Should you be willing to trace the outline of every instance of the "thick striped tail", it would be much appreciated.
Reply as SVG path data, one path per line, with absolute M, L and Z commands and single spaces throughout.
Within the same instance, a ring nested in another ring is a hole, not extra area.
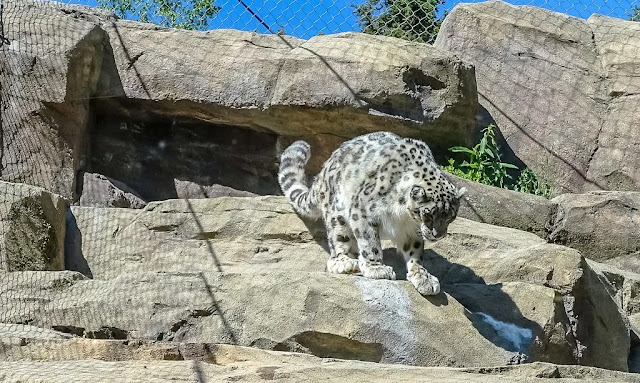
M 312 200 L 309 188 L 306 183 L 305 167 L 310 157 L 310 145 L 304 141 L 296 141 L 285 149 L 281 157 L 280 165 L 278 175 L 278 180 L 282 191 L 292 204 L 296 212 L 304 216 L 316 216 L 316 208 Z

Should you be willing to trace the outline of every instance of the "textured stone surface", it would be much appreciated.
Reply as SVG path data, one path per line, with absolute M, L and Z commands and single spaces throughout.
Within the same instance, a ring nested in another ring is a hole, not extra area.
M 551 202 L 558 204 L 557 213 L 550 229 L 549 240 L 555 243 L 566 244 L 581 251 L 584 256 L 598 261 L 612 264 L 630 271 L 640 272 L 640 192 L 606 192 L 602 191 L 583 194 L 567 194 L 556 197 Z
M 0 181 L 0 272 L 7 271 L 42 270 L 64 270 L 64 262 L 65 214 L 70 202 L 60 196 L 49 192 L 41 188 L 20 184 L 16 184 Z
M 538 383 L 548 381 L 563 383 L 615 382 L 628 383 L 637 382 L 637 375 L 577 366 L 563 366 L 540 363 L 518 367 L 467 369 L 414 367 L 347 361 L 303 358 L 295 354 L 271 353 L 264 355 L 243 349 L 226 348 L 212 353 L 213 359 L 211 363 L 196 361 L 163 361 L 159 360 L 143 361 L 109 362 L 94 360 L 84 360 L 41 362 L 0 362 L 0 377 L 3 381 L 11 383 L 54 382 L 67 382 L 81 378 L 93 382 L 111 382 L 115 380 L 123 382 L 182 382 L 227 381 L 260 382 L 275 380 L 283 382 L 319 381 L 326 382 L 387 382 L 391 380 L 406 383 L 426 380 L 447 383 L 469 382 L 474 383 Z
M 307 350 L 318 355 L 335 355 L 316 347 L 319 341 L 343 345 L 340 349 L 367 350 L 358 355 L 366 360 L 378 352 L 369 346 L 349 346 L 344 338 L 368 344 L 380 343 L 384 350 L 395 350 L 395 342 L 411 343 L 405 329 L 393 330 L 399 340 L 386 336 L 386 320 L 394 320 L 396 327 L 419 328 L 420 347 L 411 353 L 413 357 L 384 354 L 386 359 L 428 365 L 468 365 L 470 360 L 485 360 L 485 350 L 502 350 L 491 357 L 512 362 L 521 352 L 533 359 L 592 365 L 625 370 L 629 346 L 629 330 L 613 299 L 576 250 L 549 244 L 535 234 L 459 219 L 451 225 L 451 235 L 426 252 L 425 266 L 442 281 L 445 295 L 428 300 L 418 297 L 407 282 L 370 281 L 359 277 L 324 274 L 327 252 L 322 230 L 317 223 L 300 221 L 283 197 L 235 198 L 222 197 L 208 200 L 174 200 L 151 203 L 142 211 L 72 207 L 76 228 L 69 228 L 70 237 L 80 239 L 68 245 L 67 264 L 73 269 L 102 280 L 109 286 L 141 286 L 140 277 L 152 283 L 174 285 L 198 285 L 196 276 L 203 272 L 217 297 L 218 290 L 236 297 L 252 296 L 259 308 L 268 300 L 272 309 L 258 308 L 266 322 L 257 327 L 246 310 L 227 323 L 243 323 L 242 344 L 275 349 Z M 463 336 L 474 344 L 473 358 L 459 350 L 451 353 L 441 349 L 440 332 L 449 331 L 439 327 L 440 316 L 456 320 L 465 317 L 454 332 L 465 330 L 470 322 L 473 329 Z M 219 325 L 187 330 L 178 339 L 198 340 L 201 335 L 223 340 L 229 339 Z M 287 318 L 307 318 L 300 323 L 287 319 L 286 325 L 270 315 L 281 304 L 294 311 L 301 301 L 306 302 L 300 312 Z M 514 341 L 492 325 L 496 320 L 514 325 L 525 335 Z M 384 254 L 401 279 L 407 270 L 393 250 L 388 248 Z M 136 329 L 135 337 L 154 338 L 171 326 L 165 323 L 145 330 Z M 367 302 L 377 302 L 378 309 L 370 312 L 354 295 L 354 289 Z M 338 314 L 323 301 L 329 296 L 344 314 Z M 399 312 L 410 308 L 411 316 L 387 316 L 386 312 Z M 139 326 L 128 322 L 108 326 L 129 329 Z M 325 318 L 336 315 L 343 318 L 341 326 Z M 368 314 L 376 319 L 357 326 Z M 422 355 L 422 346 L 435 349 Z M 75 312 L 82 313 L 84 304 L 79 304 Z M 198 287 L 188 295 L 196 299 Z M 315 323 L 305 331 L 302 323 Z M 240 303 L 229 301 L 226 305 L 237 307 Z M 189 312 L 204 310 L 196 305 Z M 383 335 L 371 337 L 369 331 Z M 72 324 L 87 329 L 86 324 Z
M 578 251 L 561 246 L 549 244 L 535 235 L 516 230 L 481 224 L 470 224 L 459 218 L 451 226 L 451 235 L 436 243 L 426 254 L 425 265 L 431 265 L 430 271 L 440 278 L 445 292 L 448 284 L 471 282 L 492 284 L 510 282 L 524 282 L 553 289 L 556 303 L 554 318 L 543 326 L 545 335 L 536 343 L 532 354 L 551 355 L 556 359 L 569 364 L 575 358 L 582 364 L 600 366 L 625 370 L 630 341 L 627 318 L 621 314 L 615 300 L 609 295 L 608 286 L 592 269 Z M 503 305 L 503 310 L 507 313 L 518 305 Z M 602 347 L 603 342 L 610 345 Z
M 279 151 L 293 139 L 304 138 L 312 142 L 315 154 L 310 164 L 315 170 L 341 142 L 360 134 L 384 129 L 404 135 L 426 139 L 438 155 L 454 144 L 470 145 L 478 105 L 473 67 L 431 46 L 385 37 L 351 33 L 315 37 L 309 40 L 229 30 L 202 32 L 158 28 L 152 25 L 114 19 L 108 12 L 72 5 L 13 0 L 4 7 L 8 38 L 13 44 L 3 47 L 2 73 L 3 138 L 2 179 L 38 185 L 71 198 L 76 190 L 74 176 L 80 170 L 102 174 L 131 186 L 145 201 L 179 197 L 173 185 L 175 180 L 190 181 L 204 187 L 216 184 L 260 194 L 277 193 L 276 170 Z
M 65 13 L 45 3 L 18 0 L 3 2 L 4 34 L 12 43 L 1 47 L 0 54 L 0 100 L 2 111 L 1 127 L 2 143 L 0 177 L 6 181 L 27 183 L 43 187 L 68 198 L 73 196 L 75 170 L 83 165 L 86 152 L 86 133 L 89 116 L 89 100 L 96 88 L 101 67 L 103 46 L 107 40 L 107 34 L 95 24 Z
M 263 273 L 247 271 L 241 273 L 191 272 L 132 272 L 106 281 L 81 279 L 77 273 L 63 272 L 43 274 L 13 273 L 2 280 L 1 292 L 11 291 L 0 313 L 4 321 L 15 323 L 31 318 L 34 325 L 89 338 L 163 340 L 199 343 L 205 342 L 228 343 L 277 350 L 304 352 L 324 357 L 431 366 L 460 366 L 499 365 L 507 363 L 516 353 L 502 348 L 483 336 L 465 314 L 465 308 L 446 294 L 430 300 L 423 299 L 408 282 L 373 281 L 359 277 L 339 276 L 321 272 L 286 271 Z M 466 339 L 464 345 L 450 342 L 452 338 Z
M 490 186 L 471 181 L 449 174 L 447 176 L 458 188 L 464 187 L 468 190 L 462 201 L 458 216 L 479 222 L 513 228 L 534 233 L 543 238 L 547 238 L 547 227 L 555 212 L 556 204 L 543 197 L 533 195 Z
M 459 4 L 445 19 L 434 46 L 453 52 L 476 67 L 479 103 L 493 119 L 515 154 L 544 179 L 554 184 L 556 193 L 568 191 L 577 193 L 595 189 L 637 190 L 640 181 L 638 148 L 640 140 L 634 121 L 640 119 L 640 111 L 637 107 L 640 88 L 639 75 L 640 24 L 599 16 L 592 16 L 588 21 L 529 6 L 516 7 L 500 1 L 490 1 L 477 4 Z
M 428 368 L 319 358 L 302 354 L 267 351 L 230 345 L 157 342 L 153 343 L 142 342 L 77 339 L 54 341 L 32 340 L 22 345 L 13 345 L 0 354 L 0 377 L 3 381 L 16 382 L 40 382 L 45 376 L 47 382 L 57 382 L 76 381 L 81 378 L 94 382 L 129 381 L 162 382 L 170 380 L 180 382 L 227 381 L 260 382 L 267 380 L 278 380 L 284 382 L 314 381 L 333 382 L 387 382 L 391 380 L 398 382 L 410 382 L 428 379 L 443 382 L 501 382 L 538 383 L 551 379 L 555 382 L 637 382 L 637 375 L 580 366 L 568 366 L 538 363 L 515 366 L 458 369 L 454 368 Z M 15 354 L 22 356 L 14 361 Z
M 210 129 L 240 126 L 294 138 L 304 137 L 313 141 L 317 153 L 316 165 L 343 141 L 360 134 L 385 129 L 401 134 L 428 139 L 435 149 L 445 149 L 455 143 L 470 143 L 477 107 L 473 68 L 455 58 L 429 46 L 386 37 L 352 33 L 318 36 L 306 41 L 293 38 L 229 30 L 215 30 L 205 34 L 174 30 L 162 30 L 140 23 L 120 22 L 115 24 L 103 23 L 111 38 L 116 68 L 104 72 L 103 81 L 105 92 L 124 102 L 115 110 L 127 110 L 132 105 L 142 106 L 141 119 L 152 113 L 180 117 L 190 116 L 211 123 Z M 167 49 L 152 49 L 160 43 Z
M 82 206 L 108 207 L 129 208 L 143 208 L 147 203 L 139 196 L 137 192 L 125 184 L 121 182 L 99 174 L 93 173 L 81 172 L 78 179 L 82 181 L 82 190 L 80 194 L 79 205 Z

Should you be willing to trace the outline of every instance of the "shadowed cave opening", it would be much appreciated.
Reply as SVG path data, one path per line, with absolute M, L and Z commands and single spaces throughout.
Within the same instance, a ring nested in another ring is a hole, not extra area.
M 192 195 L 194 188 L 201 190 L 203 196 L 208 194 L 206 189 L 218 185 L 261 195 L 280 194 L 277 178 L 277 153 L 276 146 L 278 135 L 265 131 L 261 132 L 245 127 L 224 125 L 202 121 L 194 118 L 146 111 L 153 110 L 153 105 L 147 108 L 139 103 L 120 102 L 117 108 L 94 106 L 95 120 L 90 133 L 89 152 L 86 166 L 90 172 L 101 174 L 122 182 L 136 191 L 146 201 L 161 200 L 184 197 L 184 189 L 189 189 Z

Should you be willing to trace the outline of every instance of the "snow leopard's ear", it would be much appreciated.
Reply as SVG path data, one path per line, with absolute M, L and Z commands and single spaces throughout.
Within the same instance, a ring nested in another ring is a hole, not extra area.
M 411 199 L 418 203 L 423 202 L 425 201 L 427 196 L 425 190 L 422 186 L 418 185 L 414 185 L 410 191 L 410 195 Z
M 459 188 L 456 194 L 456 198 L 459 199 L 460 199 L 466 194 L 467 190 L 465 187 Z

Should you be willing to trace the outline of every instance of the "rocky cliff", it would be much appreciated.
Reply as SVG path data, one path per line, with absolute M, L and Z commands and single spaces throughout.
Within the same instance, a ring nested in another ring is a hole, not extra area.
M 588 382 L 637 382 L 640 369 L 640 279 L 637 153 L 637 54 L 637 25 L 598 16 L 585 21 L 530 7 L 514 7 L 497 1 L 457 6 L 445 21 L 435 46 L 355 33 L 320 36 L 308 40 L 228 30 L 204 32 L 181 31 L 115 19 L 111 14 L 90 8 L 53 3 L 12 0 L 3 3 L 7 44 L 0 51 L 1 150 L 0 191 L 0 380 L 12 382 L 69 381 L 227 381 L 300 380 L 353 381 L 539 382 L 545 379 Z M 425 299 L 406 280 L 406 267 L 389 243 L 383 254 L 400 278 L 392 281 L 326 273 L 327 243 L 321 223 L 299 219 L 279 191 L 275 176 L 279 154 L 293 139 L 307 139 L 313 147 L 312 174 L 340 142 L 362 133 L 385 130 L 426 140 L 440 161 L 449 146 L 472 144 L 477 128 L 488 121 L 496 123 L 508 151 L 567 193 L 549 199 L 481 185 L 451 176 L 452 182 L 469 190 L 447 237 L 424 250 L 424 266 L 442 282 L 442 293 Z

